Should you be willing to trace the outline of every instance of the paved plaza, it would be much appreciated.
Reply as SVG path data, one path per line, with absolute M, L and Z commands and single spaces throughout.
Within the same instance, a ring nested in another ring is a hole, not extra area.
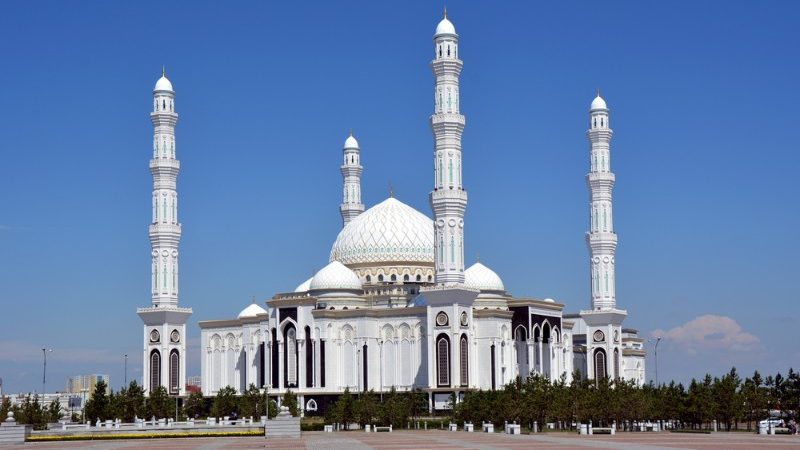
M 52 450 L 59 449 L 119 450 L 126 449 L 201 450 L 236 449 L 335 449 L 350 450 L 375 449 L 478 449 L 482 450 L 505 449 L 540 449 L 544 450 L 581 449 L 664 450 L 668 449 L 727 450 L 763 448 L 771 450 L 800 449 L 800 436 L 761 436 L 749 433 L 683 434 L 669 433 L 620 433 L 614 436 L 580 436 L 576 434 L 551 433 L 547 434 L 512 436 L 498 433 L 492 434 L 437 431 L 399 431 L 390 433 L 341 432 L 337 433 L 305 432 L 301 439 L 281 440 L 267 440 L 258 437 L 238 438 L 206 438 L 59 442 L 45 443 L 27 443 L 23 446 L 0 446 L 2 450 L 9 449 Z

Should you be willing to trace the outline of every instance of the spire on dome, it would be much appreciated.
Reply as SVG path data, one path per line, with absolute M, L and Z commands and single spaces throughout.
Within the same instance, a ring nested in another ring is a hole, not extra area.
M 446 4 L 443 9 L 443 19 L 447 19 L 447 13 Z
M 166 77 L 166 74 L 165 67 L 166 66 L 162 65 L 162 77 Z
M 394 192 L 393 187 L 390 181 L 388 184 L 389 196 L 390 198 L 394 198 Z

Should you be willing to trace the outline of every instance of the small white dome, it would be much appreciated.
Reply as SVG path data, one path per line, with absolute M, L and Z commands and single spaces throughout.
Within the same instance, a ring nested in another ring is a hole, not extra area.
M 590 110 L 603 110 L 607 109 L 607 105 L 603 98 L 598 93 L 596 97 L 592 102 L 590 108 Z
M 551 298 L 546 298 L 542 301 L 549 303 L 555 303 L 555 301 Z
M 344 144 L 344 149 L 359 149 L 359 146 L 358 141 L 354 138 L 352 134 L 350 134 L 346 140 Z
M 505 291 L 504 285 L 500 277 L 493 271 L 479 262 L 477 262 L 464 271 L 465 282 L 464 283 L 466 287 L 478 289 L 482 291 Z
M 267 314 L 267 311 L 256 303 L 252 303 L 241 311 L 237 317 L 240 319 L 245 318 L 250 318 L 255 317 L 260 314 Z
M 310 285 L 313 278 L 313 276 L 312 276 L 302 283 L 295 288 L 294 292 L 306 292 L 310 289 Z
M 173 87 L 171 83 L 166 77 L 165 75 L 162 75 L 155 84 L 154 91 L 168 91 L 172 92 L 173 91 Z
M 309 286 L 309 290 L 362 290 L 362 285 L 360 279 L 355 273 L 340 262 L 334 260 L 314 275 Z
M 452 35 L 457 35 L 453 24 L 448 20 L 446 8 L 445 8 L 443 13 L 443 17 L 437 26 L 435 33 L 435 36 L 443 35 L 447 34 Z

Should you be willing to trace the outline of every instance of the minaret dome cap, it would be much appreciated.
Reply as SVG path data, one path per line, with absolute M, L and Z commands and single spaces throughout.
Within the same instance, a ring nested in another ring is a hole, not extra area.
M 436 27 L 435 36 L 444 35 L 456 35 L 456 31 L 454 26 L 447 17 L 447 12 L 445 7 L 442 19 Z
M 174 92 L 172 84 L 166 76 L 166 72 L 164 67 L 162 67 L 162 75 L 157 81 L 154 88 L 154 91 L 167 91 Z
M 590 110 L 608 110 L 607 105 L 604 99 L 600 96 L 599 92 L 598 92 L 596 97 L 595 98 L 592 102 L 590 108 Z
M 359 149 L 359 146 L 358 141 L 354 138 L 352 134 L 350 134 L 346 140 L 344 144 L 344 149 Z

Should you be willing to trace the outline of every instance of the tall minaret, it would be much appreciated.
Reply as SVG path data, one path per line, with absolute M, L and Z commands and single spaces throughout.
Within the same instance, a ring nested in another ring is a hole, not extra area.
M 434 111 L 430 118 L 430 124 L 434 137 L 434 188 L 430 195 L 430 202 L 434 214 L 436 283 L 440 285 L 464 284 L 464 214 L 467 202 L 467 195 L 462 186 L 462 171 L 461 138 L 465 122 L 465 117 L 459 113 L 459 77 L 463 63 L 458 57 L 458 36 L 453 25 L 447 18 L 445 9 L 443 18 L 438 25 L 433 39 L 435 54 L 431 66 L 435 76 Z
M 143 386 L 148 393 L 160 386 L 165 387 L 170 395 L 185 395 L 185 323 L 192 312 L 191 308 L 178 308 L 178 246 L 181 235 L 181 227 L 177 217 L 177 197 L 176 182 L 180 165 L 176 158 L 174 130 L 178 117 L 174 109 L 174 90 L 163 69 L 162 76 L 156 83 L 153 93 L 153 112 L 149 115 L 154 128 L 153 155 L 149 165 L 153 177 L 152 218 L 149 228 L 149 238 L 151 245 L 151 307 L 138 309 L 137 313 L 144 322 Z
M 365 207 L 361 200 L 361 190 L 360 179 L 363 169 L 360 163 L 360 150 L 357 140 L 352 136 L 352 129 L 344 144 L 343 153 L 344 161 L 340 168 L 344 180 L 343 191 L 343 201 L 340 206 L 340 211 L 344 226 L 364 211 Z
M 609 126 L 609 111 L 605 101 L 600 97 L 599 90 L 596 97 L 592 102 L 590 108 L 590 126 L 586 133 L 590 144 L 590 170 L 586 177 L 590 198 L 590 229 L 586 236 L 587 245 L 589 250 L 591 274 L 591 300 L 592 310 L 616 310 L 615 291 L 615 251 L 617 243 L 617 237 L 613 230 L 612 191 L 615 177 L 610 168 L 610 141 L 613 133 Z

